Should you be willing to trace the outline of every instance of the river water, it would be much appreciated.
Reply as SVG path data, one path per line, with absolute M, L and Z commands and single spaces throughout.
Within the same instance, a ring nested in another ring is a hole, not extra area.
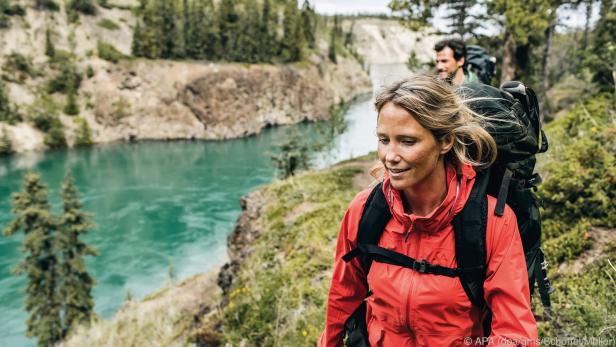
M 99 250 L 101 256 L 88 259 L 88 268 L 97 282 L 93 292 L 96 313 L 104 318 L 110 318 L 129 294 L 138 299 L 168 284 L 172 273 L 177 280 L 214 269 L 226 261 L 226 238 L 240 212 L 239 198 L 259 186 L 271 182 L 275 175 L 270 156 L 276 145 L 291 132 L 298 132 L 306 138 L 314 139 L 318 137 L 317 125 L 313 124 L 300 124 L 295 126 L 268 128 L 256 137 L 215 142 L 191 141 L 120 143 L 101 145 L 89 148 L 23 154 L 0 159 L 0 228 L 4 228 L 11 219 L 10 206 L 11 193 L 19 191 L 23 174 L 29 170 L 38 171 L 50 188 L 50 197 L 55 213 L 60 211 L 59 188 L 65 172 L 72 171 L 86 211 L 93 213 L 96 228 L 85 237 L 85 241 Z M 16 277 L 10 272 L 24 255 L 19 252 L 22 236 L 0 237 L 0 346 L 23 347 L 35 346 L 35 340 L 25 338 L 26 311 L 22 310 L 26 281 L 24 276 Z M 376 150 L 376 119 L 371 94 L 354 100 L 345 114 L 348 125 L 346 131 L 333 139 L 330 149 L 313 155 L 313 166 L 319 168 Z M 371 65 L 371 76 L 375 90 L 384 83 L 401 77 L 407 72 L 403 64 Z

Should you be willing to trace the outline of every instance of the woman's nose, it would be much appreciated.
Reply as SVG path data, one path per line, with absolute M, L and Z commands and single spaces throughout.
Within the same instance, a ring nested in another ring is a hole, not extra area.
M 398 162 L 400 159 L 400 157 L 397 152 L 396 152 L 392 146 L 391 146 L 387 149 L 385 159 L 388 162 Z

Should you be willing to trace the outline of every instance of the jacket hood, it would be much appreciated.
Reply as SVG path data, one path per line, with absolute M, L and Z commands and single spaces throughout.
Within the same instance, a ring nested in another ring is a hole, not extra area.
M 467 201 L 472 189 L 476 174 L 472 166 L 465 164 L 461 165 L 457 173 L 453 165 L 448 164 L 446 168 L 447 194 L 444 200 L 432 212 L 425 216 L 418 216 L 412 213 L 410 214 L 405 213 L 402 198 L 400 192 L 391 186 L 390 178 L 386 171 L 383 183 L 382 188 L 393 217 L 398 221 L 392 231 L 399 233 L 421 232 L 436 233 L 452 222 L 453 217 L 459 213 L 463 208 Z

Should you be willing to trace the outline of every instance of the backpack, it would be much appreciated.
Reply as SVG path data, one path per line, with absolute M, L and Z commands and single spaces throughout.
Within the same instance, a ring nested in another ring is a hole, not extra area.
M 380 183 L 373 188 L 365 204 L 358 228 L 357 247 L 341 257 L 347 262 L 358 256 L 367 276 L 373 261 L 402 266 L 418 272 L 459 278 L 464 289 L 472 304 L 484 311 L 483 330 L 485 336 L 489 336 L 491 324 L 491 315 L 484 299 L 483 286 L 486 275 L 486 228 L 488 212 L 502 217 L 506 203 L 512 208 L 516 216 L 524 250 L 531 295 L 537 283 L 542 303 L 548 313 L 550 306 L 549 295 L 552 291 L 547 275 L 545 258 L 541 248 L 541 228 L 537 198 L 534 192 L 541 179 L 539 175 L 533 172 L 537 154 L 548 150 L 547 138 L 542 130 L 537 99 L 534 91 L 521 83 L 512 81 L 502 85 L 500 90 L 491 86 L 478 83 L 460 86 L 457 91 L 470 101 L 469 105 L 472 110 L 489 118 L 490 122 L 486 129 L 493 137 L 497 144 L 498 159 L 489 168 L 477 171 L 476 179 L 465 207 L 453 220 L 458 268 L 453 269 L 431 264 L 423 260 L 416 260 L 402 254 L 376 246 L 391 214 Z M 347 346 L 369 346 L 366 322 L 366 305 L 365 300 L 345 323 Z M 487 194 L 498 198 L 494 211 L 488 211 Z M 499 122 L 504 112 L 518 122 Z
M 496 73 L 496 58 L 488 54 L 488 52 L 482 47 L 475 45 L 466 45 L 465 64 L 466 69 L 476 74 L 481 82 L 489 85 L 493 77 Z

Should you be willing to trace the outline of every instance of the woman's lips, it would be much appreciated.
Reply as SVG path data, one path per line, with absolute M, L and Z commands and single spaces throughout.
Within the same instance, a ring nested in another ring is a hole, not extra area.
M 406 172 L 411 168 L 403 169 L 396 169 L 388 168 L 388 171 L 391 178 L 397 178 L 403 176 L 405 172 Z

